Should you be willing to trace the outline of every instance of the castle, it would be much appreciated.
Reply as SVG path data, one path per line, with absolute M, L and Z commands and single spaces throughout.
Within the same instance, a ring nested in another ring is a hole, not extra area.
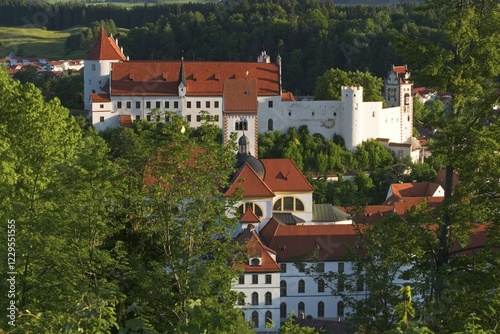
M 135 120 L 169 121 L 163 117 L 150 114 L 153 110 L 173 112 L 181 116 L 194 128 L 199 127 L 206 118 L 223 129 L 225 141 L 229 140 L 231 133 L 236 132 L 239 139 L 244 133 L 250 138 L 250 152 L 256 157 L 258 153 L 258 134 L 278 130 L 284 132 L 289 128 L 307 125 L 310 133 L 319 133 L 329 140 L 334 134 L 343 136 L 347 150 L 353 150 L 366 139 L 377 139 L 401 158 L 409 156 L 415 161 L 419 159 L 419 144 L 413 137 L 413 111 L 412 84 L 405 66 L 393 66 L 385 81 L 386 109 L 381 101 L 371 102 L 363 101 L 363 87 L 342 87 L 341 101 L 297 101 L 292 94 L 283 91 L 281 59 L 278 55 L 275 64 L 264 51 L 255 62 L 227 62 L 179 61 L 131 61 L 125 56 L 116 39 L 108 36 L 102 27 L 97 41 L 85 58 L 84 75 L 84 90 L 85 108 L 89 113 L 92 125 L 98 130 L 130 124 Z

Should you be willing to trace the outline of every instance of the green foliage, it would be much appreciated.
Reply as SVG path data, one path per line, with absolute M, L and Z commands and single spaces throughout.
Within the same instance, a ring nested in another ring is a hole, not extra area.
M 281 334 L 314 334 L 319 332 L 314 329 L 315 328 L 304 326 L 299 326 L 295 321 L 293 316 L 289 317 L 283 324 L 282 322 L 279 332 Z
M 363 101 L 384 101 L 382 94 L 383 80 L 374 76 L 367 72 L 362 72 L 358 71 L 352 72 L 346 72 L 339 69 L 332 69 L 327 70 L 322 76 L 320 76 L 317 80 L 314 96 L 315 100 L 341 100 L 341 86 L 361 86 L 364 88 L 363 93 Z
M 369 140 L 362 142 L 356 149 L 354 154 L 357 161 L 359 170 L 374 170 L 383 167 L 392 165 L 395 161 L 393 153 L 388 149 L 382 146 L 379 142 L 374 139 L 369 139 Z

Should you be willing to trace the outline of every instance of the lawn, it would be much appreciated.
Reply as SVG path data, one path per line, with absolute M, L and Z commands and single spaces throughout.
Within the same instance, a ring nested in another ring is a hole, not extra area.
M 44 30 L 38 27 L 31 27 L 24 26 L 20 27 L 0 27 L 0 57 L 5 57 L 11 52 L 18 54 L 23 54 L 26 56 L 30 56 L 48 58 L 52 60 L 67 59 L 82 59 L 85 55 L 87 51 L 80 51 L 69 54 L 65 54 L 64 45 L 67 37 L 82 30 L 84 27 L 74 27 L 61 31 L 54 31 Z

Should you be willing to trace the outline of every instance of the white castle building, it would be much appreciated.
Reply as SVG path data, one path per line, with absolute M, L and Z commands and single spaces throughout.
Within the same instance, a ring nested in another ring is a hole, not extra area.
M 155 110 L 173 112 L 181 116 L 193 127 L 198 127 L 203 120 L 202 111 L 207 112 L 206 117 L 224 129 L 224 137 L 226 141 L 232 132 L 238 132 L 238 139 L 244 132 L 251 137 L 251 153 L 257 157 L 257 134 L 278 130 L 283 132 L 292 127 L 307 125 L 310 133 L 319 133 L 329 140 L 336 134 L 343 137 L 347 150 L 353 150 L 366 139 L 376 139 L 395 152 L 397 157 L 412 156 L 413 160 L 418 160 L 419 144 L 412 138 L 413 128 L 413 113 L 412 84 L 405 66 L 393 66 L 385 82 L 386 109 L 381 101 L 363 101 L 363 87 L 342 87 L 341 101 L 296 101 L 292 94 L 283 92 L 282 82 L 281 57 L 277 58 L 276 63 L 271 63 L 269 56 L 263 52 L 256 62 L 147 61 L 130 61 L 123 53 L 116 40 L 108 36 L 102 27 L 97 42 L 86 56 L 84 70 L 84 91 L 85 107 L 95 128 L 100 130 L 121 125 L 129 125 L 135 120 L 165 121 L 165 119 L 152 119 L 151 112 Z

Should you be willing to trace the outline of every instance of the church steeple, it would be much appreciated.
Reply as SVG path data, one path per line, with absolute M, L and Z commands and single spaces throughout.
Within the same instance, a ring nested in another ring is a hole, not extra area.
M 91 50 L 87 54 L 84 60 L 112 60 L 123 61 L 127 60 L 126 56 L 124 55 L 122 51 L 118 46 L 116 42 L 112 37 L 108 37 L 107 32 L 102 25 L 97 39 Z
M 239 154 L 242 155 L 251 155 L 250 150 L 250 142 L 247 136 L 243 133 L 243 134 L 239 139 L 238 143 L 239 147 Z
M 184 58 L 182 55 L 181 59 L 181 63 L 179 72 L 178 85 L 178 95 L 181 97 L 185 97 L 186 95 L 187 86 L 186 81 L 185 67 L 184 62 Z

